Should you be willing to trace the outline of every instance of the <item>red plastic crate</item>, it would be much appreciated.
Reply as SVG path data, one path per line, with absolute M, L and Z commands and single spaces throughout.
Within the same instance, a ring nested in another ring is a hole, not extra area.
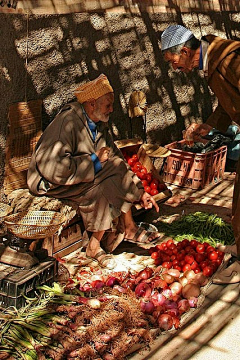
M 223 146 L 205 154 L 197 153 L 197 154 L 181 150 L 182 146 L 185 142 L 184 140 L 178 142 L 174 142 L 165 146 L 167 148 L 171 150 L 171 155 L 168 156 L 163 167 L 163 178 L 164 182 L 187 188 L 196 189 L 204 188 L 208 184 L 221 182 L 224 176 L 227 151 L 227 146 Z

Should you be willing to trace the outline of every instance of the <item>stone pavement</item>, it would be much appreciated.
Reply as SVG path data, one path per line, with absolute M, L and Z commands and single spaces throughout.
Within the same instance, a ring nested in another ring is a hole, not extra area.
M 211 284 L 207 290 L 205 299 L 202 306 L 194 312 L 186 323 L 176 332 L 158 336 L 148 349 L 139 351 L 129 356 L 129 360 L 227 360 L 231 360 L 240 358 L 240 311 L 239 284 L 223 285 L 217 285 Z M 231 208 L 233 188 L 234 174 L 225 173 L 225 179 L 221 183 L 209 186 L 199 191 L 170 186 L 176 199 L 179 199 L 179 194 L 181 194 L 181 201 L 175 206 L 161 203 L 159 217 L 168 215 L 177 216 L 182 213 L 191 213 L 197 211 L 210 212 L 215 213 L 226 221 L 230 221 L 231 217 Z M 152 220 L 153 224 L 157 219 Z M 151 221 L 145 218 L 145 221 Z

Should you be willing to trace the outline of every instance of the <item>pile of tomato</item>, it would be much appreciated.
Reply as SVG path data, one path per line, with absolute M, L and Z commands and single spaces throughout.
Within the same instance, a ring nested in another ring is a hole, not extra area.
M 135 172 L 139 179 L 141 180 L 144 187 L 145 191 L 153 196 L 167 189 L 166 185 L 164 183 L 160 183 L 159 179 L 154 178 L 151 172 L 148 172 L 147 168 L 140 162 L 137 154 L 133 154 L 132 156 L 127 159 L 127 161 L 130 166 L 132 171 Z
M 206 277 L 212 276 L 221 264 L 224 256 L 223 252 L 215 248 L 206 242 L 201 243 L 195 239 L 190 240 L 186 239 L 182 240 L 181 242 L 175 243 L 173 239 L 169 239 L 168 241 L 157 245 L 149 249 L 149 253 L 154 261 L 155 265 L 160 265 L 165 268 L 169 269 L 171 268 L 179 270 L 180 272 L 184 272 L 188 270 L 193 270 L 196 274 L 202 272 Z

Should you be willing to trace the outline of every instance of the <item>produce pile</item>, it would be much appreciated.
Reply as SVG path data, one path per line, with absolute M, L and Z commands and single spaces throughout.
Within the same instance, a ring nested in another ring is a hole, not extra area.
M 202 212 L 196 212 L 188 215 L 183 215 L 180 219 L 173 222 L 169 223 L 163 221 L 158 223 L 158 230 L 164 233 L 165 235 L 173 238 L 177 241 L 181 241 L 186 238 L 190 239 L 194 238 L 201 242 L 207 242 L 213 246 L 219 243 L 226 245 L 232 245 L 234 242 L 234 237 L 233 230 L 231 224 L 227 223 L 220 217 L 215 214 L 206 213 Z
M 132 171 L 136 174 L 141 181 L 144 187 L 145 191 L 153 196 L 167 189 L 166 184 L 162 183 L 157 179 L 153 176 L 152 172 L 148 172 L 147 168 L 140 162 L 137 154 L 134 154 L 130 157 L 127 153 L 122 150 L 124 156 L 126 160 L 130 166 Z
M 9 308 L 0 313 L 1 332 L 0 353 L 0 359 L 16 359 L 35 360 L 53 359 L 57 360 L 64 359 L 102 359 L 106 360 L 123 359 L 123 354 L 127 354 L 128 350 L 135 344 L 148 344 L 152 339 L 148 323 L 143 314 L 135 297 L 129 292 L 122 294 L 110 287 L 103 290 L 92 290 L 87 297 L 81 292 L 74 288 L 64 290 L 59 284 L 55 283 L 53 288 L 46 286 L 40 288 L 44 293 L 41 297 L 20 310 Z
M 204 291 L 209 284 L 212 276 L 223 262 L 224 254 L 220 251 L 207 243 L 201 243 L 194 239 L 177 242 L 171 239 L 150 248 L 149 253 L 155 263 L 152 267 L 148 266 L 135 273 L 128 271 L 116 272 L 104 271 L 98 268 L 80 268 L 77 274 L 66 281 L 64 285 L 55 282 L 54 287 L 43 286 L 39 288 L 41 296 L 32 302 L 26 307 L 18 310 L 10 308 L 2 311 L 0 315 L 1 334 L 0 343 L 0 359 L 24 359 L 28 360 L 41 359 L 81 359 L 116 360 L 125 359 L 128 353 L 132 352 L 133 346 L 137 344 L 144 346 L 149 344 L 157 334 L 178 329 L 194 309 L 201 305 L 204 298 Z

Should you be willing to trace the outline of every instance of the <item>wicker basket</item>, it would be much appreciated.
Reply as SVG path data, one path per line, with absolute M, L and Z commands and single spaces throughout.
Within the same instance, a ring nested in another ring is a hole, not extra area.
M 59 212 L 49 211 L 28 211 L 26 212 L 18 213 L 10 215 L 4 218 L 4 222 L 10 232 L 17 236 L 21 238 L 28 239 L 38 239 L 47 237 L 52 235 L 56 233 L 60 227 L 62 223 L 66 220 L 64 215 L 60 214 Z
M 9 215 L 13 210 L 14 209 L 10 208 L 12 207 L 4 203 L 0 203 L 0 222 L 2 222 L 5 216 Z

